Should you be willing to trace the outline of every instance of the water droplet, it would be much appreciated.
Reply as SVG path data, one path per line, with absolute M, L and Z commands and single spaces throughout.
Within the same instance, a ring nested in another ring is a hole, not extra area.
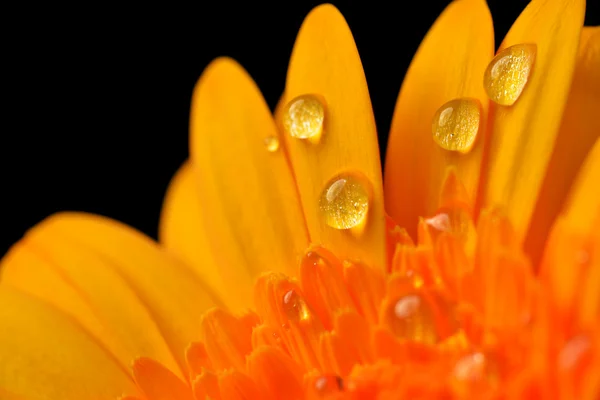
M 305 302 L 299 294 L 293 289 L 286 292 L 283 297 L 283 303 L 284 309 L 286 313 L 291 320 L 298 321 L 308 320 L 310 318 L 310 314 L 307 306 Z
M 391 300 L 387 306 L 387 314 L 384 322 L 397 337 L 430 344 L 434 344 L 455 334 L 459 327 L 455 314 L 454 304 L 439 292 L 431 290 L 411 292 Z
M 560 352 L 558 356 L 558 362 L 559 366 L 563 369 L 569 369 L 574 368 L 589 350 L 591 346 L 590 341 L 586 336 L 580 335 L 573 338 L 566 343 Z
M 464 356 L 457 361 L 453 371 L 455 377 L 460 380 L 469 381 L 475 381 L 484 378 L 486 373 L 486 358 L 482 352 L 476 352 Z
M 302 95 L 294 99 L 287 104 L 283 116 L 283 128 L 293 137 L 301 139 L 305 139 L 318 137 L 322 132 L 325 112 L 323 104 L 316 95 Z
M 479 128 L 481 113 L 480 103 L 477 99 L 467 98 L 461 98 L 449 101 L 440 107 L 434 115 L 432 126 L 433 140 L 441 147 L 446 150 L 466 153 L 471 150 L 475 142 Z
M 517 44 L 500 51 L 493 59 L 488 66 L 484 74 L 484 87 L 490 99 L 498 104 L 508 106 L 514 104 L 521 94 L 527 82 L 536 57 L 537 46 L 534 44 Z
M 319 206 L 324 219 L 328 226 L 338 229 L 349 229 L 357 226 L 364 221 L 368 211 L 369 205 L 369 195 L 363 183 L 355 176 L 348 174 L 344 174 L 333 179 L 327 184 L 321 194 L 319 201 Z
M 444 213 L 440 213 L 430 218 L 425 219 L 426 224 L 441 232 L 449 232 L 452 230 L 450 218 L 448 214 Z
M 392 308 L 393 316 L 390 321 L 391 328 L 396 336 L 422 342 L 433 344 L 437 342 L 438 338 L 435 327 L 435 323 L 433 313 L 429 306 L 421 296 L 417 294 L 410 294 L 400 298 L 394 303 Z
M 265 138 L 264 141 L 265 148 L 270 152 L 274 152 L 278 150 L 279 148 L 279 140 L 276 136 L 272 135 Z
M 337 393 L 343 390 L 343 382 L 342 378 L 336 375 L 321 375 L 314 380 L 314 388 L 316 393 L 320 396 L 325 396 L 330 394 Z

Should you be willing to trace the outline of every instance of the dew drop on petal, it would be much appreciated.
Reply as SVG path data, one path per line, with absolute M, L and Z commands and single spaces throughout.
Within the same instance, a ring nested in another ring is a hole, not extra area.
M 432 126 L 433 139 L 442 149 L 464 153 L 468 153 L 472 148 L 475 142 L 479 130 L 481 115 L 481 107 L 479 101 L 473 98 L 462 98 L 449 101 L 440 107 L 435 114 L 433 119 Z
M 398 299 L 393 305 L 392 313 L 395 318 L 391 319 L 390 327 L 396 336 L 425 343 L 436 343 L 438 339 L 435 327 L 434 317 L 431 309 L 422 297 L 416 294 L 409 294 Z
M 477 352 L 463 356 L 457 361 L 452 372 L 457 379 L 465 381 L 472 381 L 484 378 L 486 373 L 486 357 L 481 352 Z
M 590 341 L 585 335 L 580 335 L 573 338 L 566 343 L 560 352 L 558 356 L 558 365 L 563 369 L 569 369 L 574 368 L 583 357 L 589 350 L 591 346 Z
M 425 219 L 426 224 L 430 226 L 438 231 L 443 232 L 451 232 L 451 223 L 449 215 L 445 213 L 439 213 L 432 217 Z
M 314 381 L 314 392 L 319 396 L 325 397 L 332 394 L 337 393 L 343 390 L 343 382 L 342 378 L 336 375 L 322 375 L 317 377 Z
M 268 152 L 274 152 L 278 150 L 279 148 L 279 140 L 276 136 L 272 135 L 267 137 L 264 140 L 264 145 Z
M 298 321 L 308 320 L 310 318 L 310 314 L 307 306 L 305 302 L 301 297 L 296 291 L 292 289 L 286 292 L 283 297 L 283 307 L 287 315 L 291 320 Z
M 322 133 L 325 111 L 324 105 L 318 97 L 314 95 L 302 95 L 294 99 L 287 104 L 284 110 L 283 117 L 283 126 L 286 132 L 294 138 L 305 139 L 318 137 Z
M 333 179 L 326 185 L 321 194 L 319 201 L 319 207 L 323 218 L 326 224 L 335 229 L 349 229 L 360 225 L 365 219 L 367 215 L 369 207 L 369 197 L 367 189 L 361 180 L 351 174 L 344 174 Z
M 517 101 L 528 81 L 536 56 L 537 46 L 534 44 L 517 44 L 500 51 L 493 59 L 488 66 L 484 74 L 484 87 L 489 98 L 496 103 L 505 106 L 511 106 Z

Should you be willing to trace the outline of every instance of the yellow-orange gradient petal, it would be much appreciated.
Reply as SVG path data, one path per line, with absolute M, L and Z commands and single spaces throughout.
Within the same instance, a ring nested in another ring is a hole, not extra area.
M 491 130 L 489 157 L 489 168 L 484 179 L 484 204 L 504 206 L 518 236 L 523 238 L 528 228 L 539 191 L 555 145 L 573 74 L 585 9 L 585 0 L 532 0 L 512 27 L 501 45 L 500 50 L 516 44 L 535 44 L 537 48 L 535 61 L 526 86 L 517 101 L 511 106 L 500 106 L 493 103 L 490 108 Z
M 575 177 L 587 153 L 595 142 L 600 136 L 600 118 L 597 113 L 600 108 L 600 27 L 584 27 L 581 37 L 578 57 L 570 92 L 555 146 L 535 208 L 525 243 L 525 248 L 534 261 L 538 260 L 552 223 L 558 214 Z
M 138 391 L 128 371 L 122 368 L 107 350 L 81 327 L 78 323 L 49 304 L 32 297 L 3 284 L 0 288 L 0 365 L 0 394 L 9 393 L 9 398 L 24 399 L 55 399 L 68 400 L 91 399 L 112 399 L 124 394 L 138 395 Z
M 217 265 L 205 265 L 204 268 L 216 268 L 221 279 L 220 288 L 227 288 L 227 297 L 237 309 L 246 308 L 251 297 L 253 279 L 261 272 L 268 269 L 293 274 L 297 263 L 296 258 L 308 245 L 308 236 L 293 177 L 282 147 L 273 150 L 264 140 L 280 140 L 274 120 L 258 88 L 241 66 L 231 59 L 221 58 L 209 65 L 198 83 L 193 96 L 191 116 L 190 150 L 204 224 Z
M 431 28 L 418 50 L 405 77 L 395 108 L 385 165 L 385 183 L 386 209 L 401 227 L 405 228 L 415 240 L 418 217 L 432 214 L 436 208 L 447 167 L 453 165 L 467 190 L 471 203 L 475 203 L 485 139 L 488 102 L 482 83 L 484 71 L 493 55 L 494 47 L 494 36 L 491 15 L 484 0 L 456 0 L 449 5 Z M 437 110 L 448 101 L 465 97 L 477 99 L 481 105 L 481 116 L 477 138 L 473 148 L 466 154 L 444 150 L 434 142 L 432 134 L 432 121 Z
M 56 240 L 51 244 L 52 250 L 48 251 L 48 244 L 41 241 L 39 235 L 30 234 L 13 247 L 0 266 L 3 284 L 15 287 L 30 295 L 46 301 L 75 319 L 111 352 L 124 368 L 128 370 L 131 360 L 141 354 L 153 357 L 176 371 L 180 371 L 174 358 L 149 310 L 140 300 L 134 290 L 109 266 L 100 258 L 78 248 L 71 243 Z
M 202 222 L 203 215 L 200 204 L 198 181 L 194 173 L 194 169 L 189 159 L 180 168 L 172 179 L 164 199 L 159 228 L 159 241 L 169 250 L 178 256 L 200 276 L 219 296 L 226 305 L 234 305 L 236 301 L 234 296 L 230 296 L 231 289 L 223 281 L 213 253 L 210 248 L 209 235 Z
M 386 262 L 385 235 L 385 217 L 383 205 L 383 192 L 376 129 L 367 86 L 360 59 L 351 32 L 343 17 L 334 6 L 327 4 L 313 9 L 306 18 L 299 32 L 291 57 L 286 83 L 285 98 L 289 100 L 302 95 L 317 95 L 324 103 L 325 111 L 322 136 L 318 142 L 295 138 L 284 132 L 285 140 L 295 175 L 312 243 L 324 243 L 341 258 L 358 258 L 372 266 L 383 269 Z M 358 229 L 339 230 L 327 225 L 320 210 L 319 199 L 327 183 L 340 174 L 359 174 L 370 198 L 366 218 Z
M 600 228 L 600 192 L 597 187 L 600 180 L 600 139 L 598 139 L 586 159 L 577 177 L 563 211 L 554 225 L 545 251 L 540 273 L 542 279 L 549 286 L 558 311 L 564 317 L 575 313 L 578 326 L 589 327 L 597 324 L 600 307 Z
M 133 358 L 142 355 L 154 357 L 182 376 L 186 376 L 185 350 L 188 344 L 198 337 L 201 313 L 211 307 L 220 304 L 193 272 L 148 238 L 131 228 L 107 218 L 81 213 L 61 213 L 50 217 L 29 231 L 25 238 L 6 259 L 6 282 L 43 298 L 61 308 L 78 320 L 112 351 L 127 367 Z M 52 279 L 47 281 L 51 288 L 45 288 L 45 280 L 34 278 L 37 273 Z

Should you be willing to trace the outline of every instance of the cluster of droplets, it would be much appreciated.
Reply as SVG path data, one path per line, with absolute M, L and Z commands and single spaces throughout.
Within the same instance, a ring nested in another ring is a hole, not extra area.
M 489 99 L 501 106 L 512 106 L 521 94 L 529 78 L 536 55 L 536 44 L 518 44 L 500 51 L 489 64 L 484 74 L 483 84 Z M 324 222 L 331 228 L 344 230 L 356 227 L 365 223 L 369 207 L 369 195 L 366 182 L 354 173 L 343 173 L 327 182 L 320 195 L 319 208 Z M 474 146 L 480 129 L 482 114 L 480 101 L 474 98 L 462 97 L 445 102 L 435 113 L 432 122 L 432 133 L 434 142 L 444 150 L 464 154 L 469 153 Z M 326 107 L 321 96 L 313 94 L 305 94 L 292 99 L 284 108 L 282 122 L 285 133 L 294 139 L 307 141 L 311 144 L 318 144 L 320 138 L 324 133 L 324 124 L 326 120 Z M 279 150 L 279 139 L 275 136 L 270 136 L 265 139 L 265 147 L 270 153 Z

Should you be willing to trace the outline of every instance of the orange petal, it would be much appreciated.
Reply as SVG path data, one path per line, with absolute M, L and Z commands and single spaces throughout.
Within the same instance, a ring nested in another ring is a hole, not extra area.
M 197 342 L 191 342 L 186 351 L 186 360 L 188 368 L 189 373 L 192 378 L 196 376 L 201 374 L 203 369 L 212 369 L 212 363 L 208 355 L 206 348 L 203 343 Z
M 265 145 L 265 139 L 278 136 L 276 125 L 260 92 L 248 74 L 233 59 L 221 58 L 208 65 L 195 90 L 192 103 L 190 149 L 204 223 L 218 266 L 207 265 L 203 268 L 215 268 L 221 279 L 220 288 L 226 289 L 227 297 L 241 310 L 251 298 L 253 279 L 264 270 L 281 271 L 291 275 L 295 272 L 296 256 L 301 254 L 308 245 L 308 236 L 294 181 L 282 148 L 270 152 Z
M 219 370 L 230 368 L 235 368 L 239 370 L 243 370 L 245 366 L 245 359 L 252 349 L 251 342 L 251 336 L 252 332 L 251 328 L 246 327 L 237 319 L 225 311 L 216 308 L 208 311 L 202 317 L 202 326 L 201 333 L 202 339 L 205 344 L 207 353 L 215 368 Z
M 532 0 L 512 27 L 501 45 L 500 50 L 516 44 L 530 43 L 537 45 L 536 59 L 526 86 L 515 104 L 509 107 L 500 106 L 493 104 L 490 111 L 492 133 L 489 152 L 489 169 L 484 181 L 484 204 L 505 207 L 510 220 L 514 225 L 518 237 L 522 239 L 528 229 L 533 211 L 556 141 L 574 70 L 585 6 L 585 0 Z
M 47 219 L 30 231 L 26 237 L 27 242 L 33 243 L 55 266 L 59 266 L 67 281 L 71 282 L 90 306 L 116 337 L 132 351 L 142 351 L 141 355 L 153 355 L 171 369 L 174 357 L 182 372 L 187 370 L 184 353 L 186 346 L 196 338 L 200 328 L 200 317 L 202 312 L 218 303 L 196 275 L 148 238 L 133 229 L 107 218 L 81 213 L 61 213 Z M 27 273 L 21 275 L 21 287 L 28 287 Z M 163 340 L 167 344 L 172 356 L 165 350 Z M 133 342 L 140 339 L 139 345 Z M 69 309 L 74 312 L 76 308 Z
M 489 9 L 483 0 L 462 0 L 451 2 L 427 34 L 413 60 L 405 78 L 396 105 L 391 130 L 385 166 L 385 183 L 386 209 L 399 225 L 405 228 L 415 240 L 418 217 L 432 214 L 436 208 L 447 167 L 453 165 L 466 188 L 471 201 L 475 201 L 479 181 L 480 169 L 485 141 L 485 131 L 488 103 L 484 89 L 481 83 L 486 66 L 493 56 L 494 46 L 493 27 Z M 467 154 L 452 152 L 443 149 L 434 142 L 432 134 L 432 120 L 437 110 L 446 102 L 461 97 L 477 98 L 482 105 L 478 136 L 472 150 Z
M 235 296 L 228 296 L 231 288 L 222 281 L 217 263 L 210 248 L 209 231 L 205 229 L 202 221 L 203 215 L 200 204 L 200 199 L 198 193 L 198 180 L 194 173 L 194 169 L 189 159 L 180 168 L 170 182 L 164 201 L 160 219 L 159 234 L 159 241 L 168 249 L 185 261 L 220 297 L 228 305 L 235 300 Z
M 0 394 L 9 393 L 13 398 L 38 399 L 54 399 L 75 400 L 93 398 L 116 398 L 124 393 L 135 395 L 140 395 L 129 374 L 108 351 L 75 321 L 49 304 L 2 284 L 0 288 L 0 373 Z
M 303 398 L 302 375 L 302 371 L 295 361 L 277 349 L 269 347 L 262 347 L 255 350 L 248 359 L 248 370 L 251 377 L 257 385 L 261 393 L 261 399 L 283 399 L 298 400 Z
M 137 358 L 133 364 L 133 370 L 136 382 L 148 400 L 170 400 L 174 399 L 181 400 L 193 400 L 192 392 L 190 387 L 162 365 L 151 359 L 145 358 Z
M 312 243 L 326 243 L 331 250 L 341 258 L 358 258 L 371 266 L 384 269 L 386 264 L 385 233 L 385 216 L 383 206 L 383 192 L 376 129 L 366 82 L 359 56 L 350 31 L 343 17 L 333 5 L 327 4 L 317 7 L 308 14 L 300 30 L 293 51 L 288 72 L 285 93 L 287 100 L 306 94 L 315 94 L 322 97 L 326 103 L 323 135 L 319 143 L 293 138 L 288 133 L 284 135 L 300 194 Z M 357 230 L 339 230 L 326 225 L 319 207 L 319 198 L 327 183 L 340 173 L 358 173 L 365 179 L 370 202 L 364 226 Z
M 254 381 L 244 374 L 238 371 L 230 370 L 219 376 L 219 386 L 221 394 L 223 400 L 254 400 L 260 398 L 260 393 Z
M 573 181 L 587 153 L 592 146 L 596 139 L 600 137 L 600 119 L 597 115 L 600 105 L 600 27 L 585 27 L 582 32 L 577 63 L 566 107 L 556 142 L 532 217 L 525 243 L 526 250 L 534 260 L 534 265 L 539 258 L 552 223 L 558 214 Z
M 313 307 L 316 313 L 318 314 L 326 329 L 331 329 L 333 325 L 333 317 L 338 310 L 343 309 L 353 309 L 354 305 L 351 297 L 344 282 L 342 264 L 332 253 L 321 247 L 316 247 L 307 253 L 302 259 L 300 269 L 300 275 L 302 288 L 307 300 Z
M 221 400 L 221 395 L 217 375 L 207 370 L 203 370 L 202 373 L 197 376 L 192 385 L 195 400 L 202 399 L 206 399 Z

